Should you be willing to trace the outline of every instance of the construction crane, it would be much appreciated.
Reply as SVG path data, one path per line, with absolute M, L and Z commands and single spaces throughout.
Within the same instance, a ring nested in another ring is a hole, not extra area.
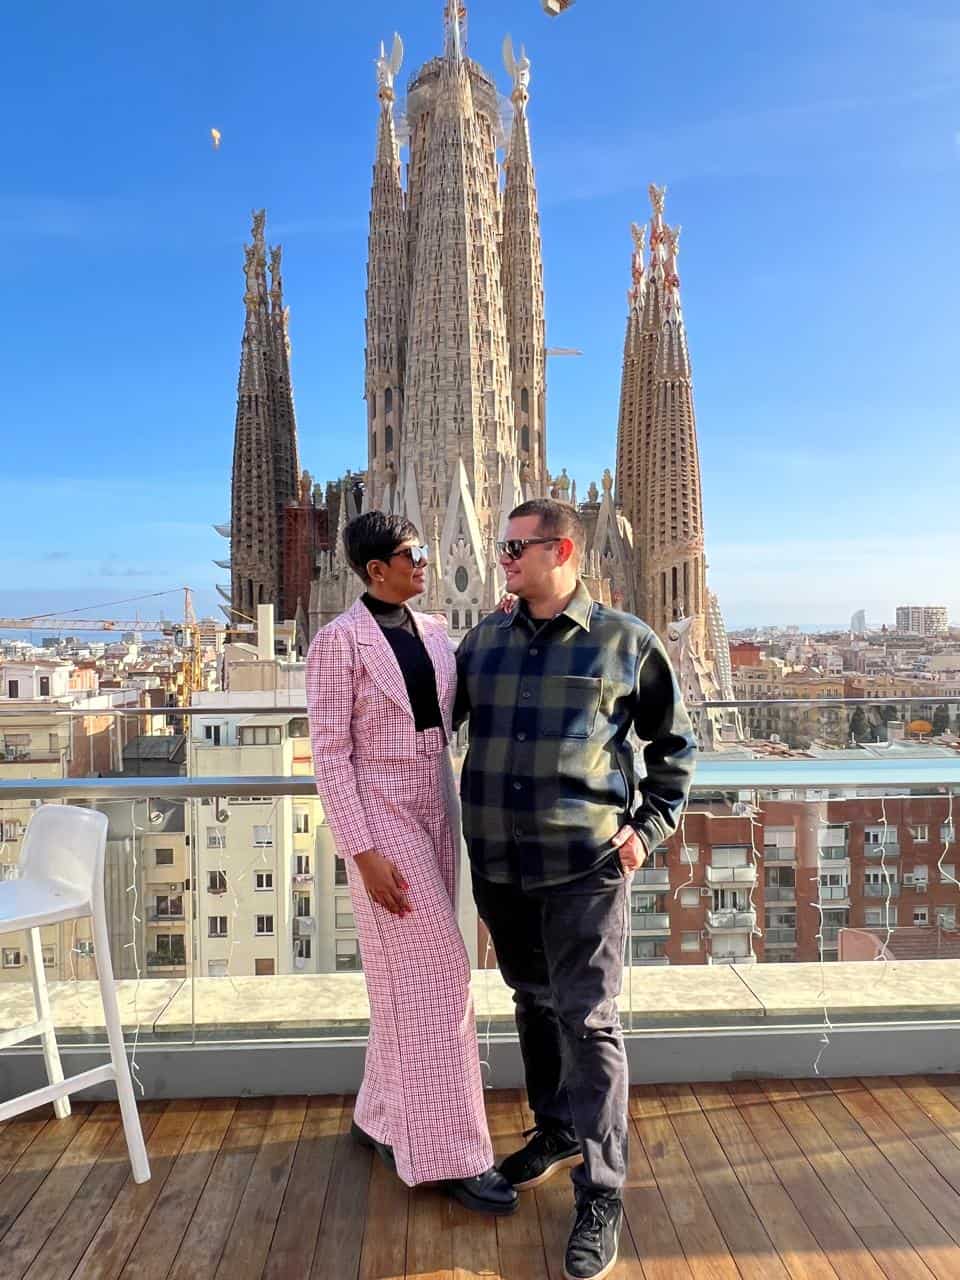
M 83 618 L 75 616 L 33 615 L 23 618 L 0 618 L 0 630 L 36 630 L 77 632 L 94 631 L 159 633 L 169 637 L 182 652 L 181 667 L 181 705 L 189 705 L 193 693 L 203 688 L 203 667 L 200 629 L 194 612 L 191 589 L 184 586 L 184 614 L 182 623 L 169 620 L 151 621 L 141 619 L 125 620 L 98 618 Z

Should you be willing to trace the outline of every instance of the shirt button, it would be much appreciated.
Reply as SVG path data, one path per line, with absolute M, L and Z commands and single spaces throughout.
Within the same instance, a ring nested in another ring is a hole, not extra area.
M 538 656 L 540 650 L 536 647 L 531 647 L 529 651 L 531 656 Z
M 514 782 L 512 785 L 513 791 L 518 792 L 522 790 L 522 784 L 519 782 Z
M 522 742 L 526 740 L 527 734 L 522 731 L 517 734 L 517 740 Z
M 524 690 L 521 695 L 522 699 L 529 700 L 532 696 L 530 691 Z

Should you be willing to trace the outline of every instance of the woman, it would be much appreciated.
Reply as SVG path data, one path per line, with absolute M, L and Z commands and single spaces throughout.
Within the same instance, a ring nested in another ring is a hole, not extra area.
M 466 1208 L 499 1215 L 517 1208 L 517 1194 L 496 1169 L 485 1116 L 467 956 L 456 922 L 455 891 L 459 841 L 448 810 L 447 753 L 456 683 L 455 663 L 443 623 L 405 607 L 424 590 L 427 554 L 414 527 L 404 518 L 371 511 L 352 520 L 344 531 L 344 552 L 367 589 L 354 605 L 315 635 L 307 661 L 307 690 L 316 781 L 339 854 L 345 859 L 370 1005 L 370 1028 L 364 1079 L 357 1098 L 352 1132 L 358 1140 L 373 1147 L 408 1185 L 440 1181 Z

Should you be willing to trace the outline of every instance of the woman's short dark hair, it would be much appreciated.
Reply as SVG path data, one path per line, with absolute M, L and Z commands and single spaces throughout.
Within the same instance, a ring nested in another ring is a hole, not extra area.
M 343 534 L 344 551 L 352 568 L 365 583 L 370 581 L 366 566 L 373 560 L 387 560 L 402 543 L 420 537 L 414 525 L 403 516 L 386 514 L 380 511 L 372 511 L 357 516 L 346 525 Z

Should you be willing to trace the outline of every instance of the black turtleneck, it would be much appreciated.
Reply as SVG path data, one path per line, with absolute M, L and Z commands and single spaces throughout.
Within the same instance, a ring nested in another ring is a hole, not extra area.
M 406 607 L 379 600 L 368 593 L 363 593 L 362 601 L 379 625 L 396 658 L 405 683 L 417 731 L 443 726 L 437 690 L 436 675 L 432 661 Z

